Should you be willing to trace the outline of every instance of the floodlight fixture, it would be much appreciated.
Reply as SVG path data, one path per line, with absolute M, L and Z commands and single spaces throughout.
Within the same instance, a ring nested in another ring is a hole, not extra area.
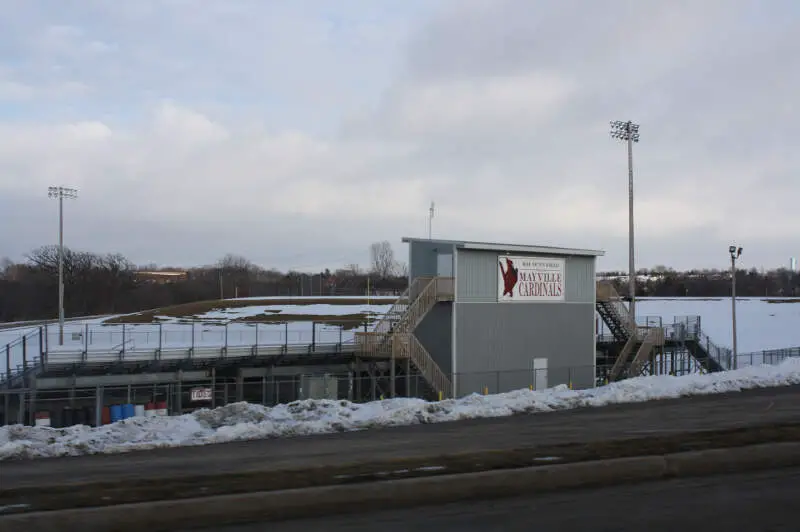
M 640 138 L 639 131 L 639 125 L 629 121 L 625 122 L 621 121 L 611 121 L 610 123 L 611 129 L 610 134 L 612 138 L 625 141 L 638 142 Z
M 52 186 L 48 188 L 48 196 L 51 198 L 61 198 L 76 199 L 78 194 L 77 189 L 65 187 L 56 187 Z

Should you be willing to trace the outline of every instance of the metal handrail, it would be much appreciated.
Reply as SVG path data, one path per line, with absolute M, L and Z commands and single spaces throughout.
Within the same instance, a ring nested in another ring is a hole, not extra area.
M 173 361 L 193 359 L 212 360 L 218 359 L 251 358 L 256 352 L 256 356 L 276 356 L 287 351 L 294 353 L 334 353 L 355 351 L 357 346 L 351 341 L 346 342 L 282 344 L 269 344 L 225 346 L 197 346 L 193 351 L 188 347 L 171 347 L 122 352 L 106 348 L 87 351 L 80 350 L 70 351 L 58 351 L 47 354 L 47 367 L 79 366 L 84 367 L 123 362 L 147 362 L 167 359 Z M 0 378 L 0 387 L 17 381 L 22 377 L 38 373 L 43 367 L 42 358 L 37 356 L 32 358 L 27 368 L 17 364 L 4 378 Z
M 420 372 L 424 375 L 435 391 L 439 393 L 441 398 L 449 398 L 452 394 L 452 384 L 450 380 L 436 363 L 422 344 L 413 334 L 408 334 L 409 344 L 409 355 L 411 359 Z
M 609 309 L 615 316 L 618 322 L 624 326 L 628 336 L 635 332 L 632 330 L 633 326 L 629 309 L 623 302 L 621 297 L 611 283 L 605 282 L 597 282 L 596 287 L 596 298 L 598 302 L 609 304 Z

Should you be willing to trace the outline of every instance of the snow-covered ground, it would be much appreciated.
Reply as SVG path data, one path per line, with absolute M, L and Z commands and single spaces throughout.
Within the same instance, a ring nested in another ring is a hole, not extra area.
M 769 303 L 780 298 L 737 298 L 737 340 L 739 353 L 800 346 L 800 302 L 796 299 L 783 299 L 784 303 Z M 700 316 L 702 330 L 710 337 L 713 342 L 722 347 L 731 347 L 732 339 L 731 298 L 708 299 L 700 298 L 641 298 L 637 304 L 637 316 L 652 315 L 661 316 L 664 324 L 673 323 L 675 317 L 686 316 Z
M 194 446 L 233 441 L 295 436 L 367 429 L 381 427 L 495 417 L 589 407 L 737 391 L 745 389 L 800 384 L 800 359 L 789 359 L 777 366 L 753 366 L 733 371 L 704 375 L 694 374 L 680 377 L 660 376 L 635 378 L 588 390 L 570 390 L 564 385 L 541 391 L 520 390 L 496 395 L 473 395 L 458 399 L 431 403 L 418 399 L 393 399 L 362 404 L 327 400 L 306 400 L 270 408 L 254 404 L 236 403 L 210 410 L 206 409 L 175 417 L 135 417 L 97 428 L 80 425 L 67 428 L 32 427 L 17 425 L 0 428 L 0 460 L 123 452 L 164 447 Z

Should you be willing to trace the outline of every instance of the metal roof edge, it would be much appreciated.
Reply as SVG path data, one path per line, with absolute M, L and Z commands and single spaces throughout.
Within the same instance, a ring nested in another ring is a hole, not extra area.
M 576 248 L 566 248 L 550 246 L 525 245 L 515 244 L 491 243 L 463 241 L 430 239 L 424 238 L 402 237 L 402 243 L 423 242 L 438 243 L 452 245 L 460 249 L 507 252 L 515 252 L 560 255 L 585 256 L 597 257 L 605 255 L 605 251 L 601 250 L 584 249 Z

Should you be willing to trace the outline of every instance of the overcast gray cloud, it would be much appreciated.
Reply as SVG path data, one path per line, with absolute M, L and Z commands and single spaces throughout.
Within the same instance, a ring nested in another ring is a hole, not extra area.
M 724 265 L 729 241 L 745 246 L 744 266 L 774 267 L 800 255 L 798 92 L 800 88 L 800 7 L 791 1 L 708 0 L 667 2 L 478 0 L 301 2 L 154 0 L 134 2 L 0 0 L 5 16 L 0 22 L 0 252 L 17 259 L 33 247 L 55 241 L 56 205 L 45 196 L 48 184 L 79 187 L 81 198 L 67 205 L 67 244 L 84 249 L 122 252 L 138 263 L 208 264 L 226 252 L 240 253 L 267 267 L 315 269 L 365 261 L 369 243 L 388 238 L 402 255 L 399 237 L 424 235 L 428 202 L 436 200 L 435 237 L 579 246 L 606 249 L 601 268 L 624 268 L 627 263 L 627 176 L 625 146 L 608 137 L 608 120 L 631 118 L 641 124 L 642 142 L 635 147 L 637 262 L 642 266 L 665 264 L 680 268 Z

